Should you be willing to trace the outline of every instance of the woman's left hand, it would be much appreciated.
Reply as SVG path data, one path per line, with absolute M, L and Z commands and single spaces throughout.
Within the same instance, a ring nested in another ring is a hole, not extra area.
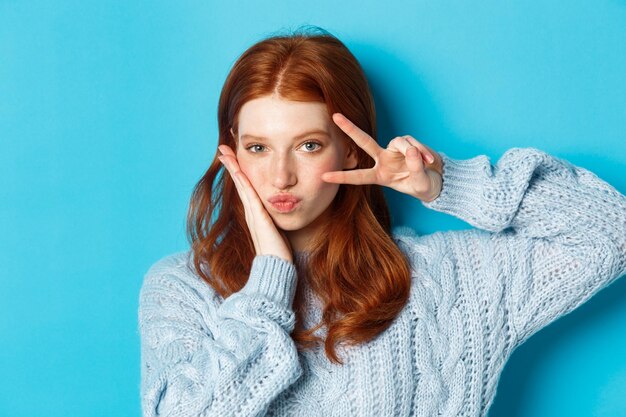
M 361 148 L 374 159 L 375 163 L 374 167 L 367 169 L 358 169 L 346 171 L 337 171 L 327 172 L 322 175 L 322 180 L 327 182 L 359 185 L 368 184 L 376 184 L 389 187 L 398 191 L 415 197 L 427 203 L 437 198 L 442 188 L 443 161 L 440 155 L 410 136 L 397 137 L 390 141 L 386 149 L 381 148 L 372 137 L 363 131 L 340 113 L 334 113 L 333 119 L 340 129 L 344 132 Z

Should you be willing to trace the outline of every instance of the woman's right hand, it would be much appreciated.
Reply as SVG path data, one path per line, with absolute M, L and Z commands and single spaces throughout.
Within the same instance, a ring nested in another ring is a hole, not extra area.
M 246 221 L 255 249 L 257 255 L 273 255 L 281 258 L 293 263 L 293 257 L 289 242 L 284 234 L 278 230 L 269 214 L 263 205 L 259 197 L 246 176 L 239 166 L 236 155 L 230 147 L 226 145 L 220 145 L 218 148 L 222 155 L 217 157 L 227 169 L 235 185 L 244 208 Z

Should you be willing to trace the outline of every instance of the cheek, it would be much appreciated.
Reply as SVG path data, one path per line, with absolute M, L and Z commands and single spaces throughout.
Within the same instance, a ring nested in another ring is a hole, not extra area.
M 342 166 L 341 161 L 335 158 L 330 158 L 323 160 L 313 160 L 304 158 L 298 161 L 299 168 L 297 174 L 300 187 L 305 187 L 307 192 L 332 199 L 339 188 L 338 184 L 324 182 L 320 177 L 325 172 L 342 170 Z M 262 161 L 258 160 L 250 160 L 243 155 L 238 155 L 238 160 L 239 166 L 250 182 L 257 193 L 260 193 L 264 185 L 268 185 L 270 167 Z
M 238 158 L 239 167 L 248 179 L 254 188 L 258 193 L 260 185 L 263 183 L 265 176 L 264 171 L 259 163 L 252 163 L 252 161 L 248 161 L 244 158 Z
M 308 179 L 307 182 L 311 188 L 320 194 L 334 195 L 337 191 L 340 184 L 328 183 L 322 180 L 321 177 L 324 172 L 337 171 L 342 169 L 341 164 L 334 160 L 330 160 L 319 164 L 311 164 L 307 167 L 306 171 Z

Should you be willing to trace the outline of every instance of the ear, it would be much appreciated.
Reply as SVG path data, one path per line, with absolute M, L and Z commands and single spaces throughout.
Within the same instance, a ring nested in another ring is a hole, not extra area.
M 356 168 L 358 162 L 356 149 L 351 144 L 349 145 L 348 146 L 348 152 L 344 161 L 344 169 L 352 169 Z

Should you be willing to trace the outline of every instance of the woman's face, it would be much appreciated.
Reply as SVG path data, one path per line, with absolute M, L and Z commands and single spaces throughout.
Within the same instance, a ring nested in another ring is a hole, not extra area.
M 236 153 L 239 165 L 250 181 L 277 227 L 285 232 L 294 250 L 305 250 L 312 233 L 324 222 L 328 209 L 338 190 L 339 185 L 321 181 L 321 173 L 355 167 L 357 162 L 354 152 L 348 152 L 349 148 L 339 129 L 328 115 L 325 103 L 292 101 L 283 99 L 276 95 L 269 95 L 246 102 L 240 110 Z

